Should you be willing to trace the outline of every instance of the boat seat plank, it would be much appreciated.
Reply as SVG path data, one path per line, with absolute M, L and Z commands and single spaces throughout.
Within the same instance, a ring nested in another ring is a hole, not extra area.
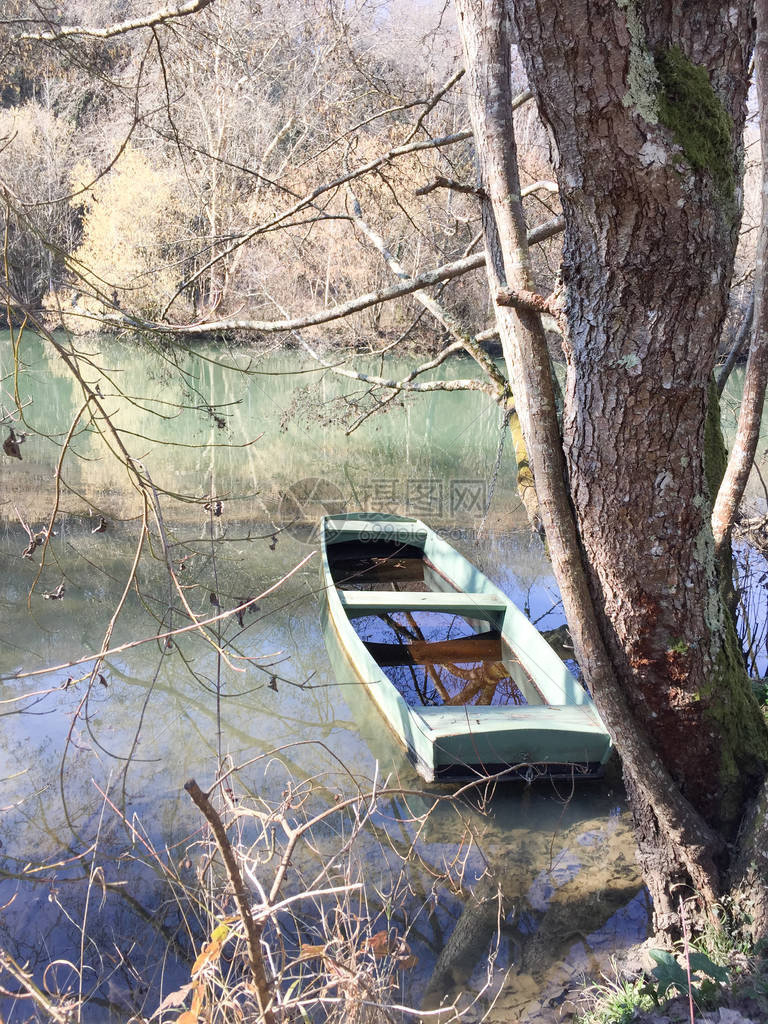
M 427 537 L 427 531 L 423 524 L 415 521 L 400 521 L 342 518 L 335 518 L 327 517 L 324 522 L 324 530 L 332 545 L 343 539 L 343 535 L 360 536 L 371 539 L 388 540 L 400 542 L 411 541 L 424 541 Z
M 502 655 L 501 633 L 494 630 L 448 640 L 430 642 L 417 640 L 402 644 L 370 642 L 366 643 L 367 649 L 377 663 L 382 666 L 396 666 L 404 664 L 450 664 L 473 663 L 479 661 L 501 661 Z
M 337 586 L 348 586 L 359 584 L 398 582 L 424 582 L 424 562 L 422 558 L 401 558 L 347 558 L 334 560 L 331 566 L 331 571 Z
M 479 617 L 486 613 L 494 614 L 503 613 L 507 607 L 507 602 L 484 593 L 450 592 L 429 592 L 425 593 L 378 591 L 361 592 L 353 591 L 338 591 L 342 606 L 352 615 L 375 614 L 399 611 L 430 611 L 451 613 L 464 616 Z

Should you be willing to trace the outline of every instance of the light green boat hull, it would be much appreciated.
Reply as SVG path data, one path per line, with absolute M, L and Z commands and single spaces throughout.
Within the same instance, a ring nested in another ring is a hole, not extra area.
M 525 779 L 599 776 L 611 752 L 611 740 L 588 693 L 516 605 L 473 565 L 419 520 L 392 515 L 358 513 L 323 517 L 321 524 L 322 580 L 326 597 L 327 628 L 332 628 L 338 647 L 395 736 L 404 746 L 420 775 L 428 782 L 443 778 L 468 779 L 503 773 Z M 409 706 L 355 632 L 350 620 L 353 616 L 398 610 L 442 610 L 491 623 L 502 633 L 502 660 L 529 703 L 523 705 Z M 439 572 L 430 575 L 433 593 L 363 592 L 338 589 L 334 582 L 328 554 L 335 542 L 386 540 L 416 546 Z

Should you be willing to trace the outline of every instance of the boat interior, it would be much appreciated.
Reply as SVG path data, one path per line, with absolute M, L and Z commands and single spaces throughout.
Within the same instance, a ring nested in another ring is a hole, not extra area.
M 351 622 L 368 651 L 410 706 L 522 705 L 546 703 L 537 687 L 503 640 L 500 625 L 505 606 L 487 595 L 463 594 L 426 556 L 419 546 L 387 540 L 363 541 L 355 539 L 337 542 L 328 548 L 330 570 Z

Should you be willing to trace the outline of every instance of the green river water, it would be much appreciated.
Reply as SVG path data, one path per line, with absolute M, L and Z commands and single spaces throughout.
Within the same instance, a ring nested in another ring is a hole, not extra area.
M 417 791 L 424 788 L 362 693 L 342 680 L 327 655 L 321 630 L 317 555 L 245 615 L 210 627 L 225 657 L 197 634 L 134 646 L 106 656 L 94 686 L 87 686 L 88 668 L 68 664 L 98 650 L 125 587 L 143 530 L 143 503 L 98 419 L 78 421 L 62 465 L 55 530 L 41 567 L 40 547 L 24 559 L 30 536 L 45 527 L 56 499 L 56 463 L 82 401 L 77 383 L 45 342 L 26 334 L 14 362 L 7 334 L 0 347 L 5 438 L 16 394 L 28 425 L 19 460 L 1 456 L 0 731 L 0 945 L 53 990 L 79 990 L 89 998 L 82 1019 L 120 1021 L 154 1012 L 166 994 L 189 980 L 190 966 L 207 934 L 176 898 L 160 864 L 170 864 L 196 888 L 195 861 L 187 846 L 200 837 L 201 817 L 182 788 L 190 776 L 210 787 L 219 765 L 240 765 L 234 795 L 276 804 L 311 783 L 313 805 L 323 806 L 377 777 Z M 300 353 L 260 355 L 203 348 L 177 355 L 106 338 L 78 342 L 80 365 L 155 491 L 141 555 L 109 642 L 110 649 L 185 625 L 189 621 L 167 575 L 166 552 L 191 611 L 203 618 L 264 593 L 315 549 L 313 524 L 323 505 L 419 514 L 477 564 L 545 628 L 563 622 L 542 546 L 532 540 L 513 486 L 514 461 L 506 449 L 483 530 L 499 440 L 499 414 L 485 394 L 413 395 L 346 435 L 344 426 L 370 404 L 360 383 L 316 372 Z M 602 782 L 579 787 L 508 785 L 437 809 L 423 825 L 414 814 L 428 807 L 430 796 L 385 797 L 355 846 L 355 869 L 370 887 L 368 913 L 376 922 L 392 873 L 407 880 L 397 919 L 418 962 L 403 972 L 398 999 L 417 1007 L 482 993 L 467 1019 L 556 1020 L 566 986 L 614 950 L 644 937 L 648 910 L 634 862 L 630 823 L 614 772 Z M 364 369 L 391 377 L 407 371 L 408 363 L 388 356 L 383 363 L 368 358 Z M 30 1004 L 5 999 L 6 1021 L 27 1020 Z M 331 826 L 317 840 L 319 856 L 340 844 Z M 474 896 L 501 893 L 502 901 L 478 913 Z M 474 377 L 473 364 L 461 362 L 450 373 Z M 416 851 L 402 874 L 398 857 L 413 847 Z M 317 926 L 306 910 L 307 935 Z

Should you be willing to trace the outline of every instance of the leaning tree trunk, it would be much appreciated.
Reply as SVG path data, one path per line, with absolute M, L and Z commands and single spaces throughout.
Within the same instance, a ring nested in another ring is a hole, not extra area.
M 732 451 L 720 490 L 716 499 L 712 517 L 716 548 L 721 549 L 729 545 L 732 527 L 751 471 L 759 439 L 762 415 L 768 381 L 768 269 L 765 262 L 768 249 L 768 0 L 756 0 L 757 34 L 755 49 L 756 89 L 758 101 L 762 159 L 761 218 L 756 257 L 755 278 L 752 302 L 752 336 L 738 423 Z
M 505 11 L 504 0 L 457 0 L 460 26 L 470 69 L 470 104 L 484 186 L 492 194 L 509 288 L 529 292 L 512 211 L 519 208 L 519 186 L 507 146 L 514 150 L 511 121 L 500 131 L 510 64 L 505 56 L 511 15 L 541 114 L 553 134 L 566 228 L 563 265 L 569 340 L 563 445 L 540 429 L 550 410 L 524 409 L 523 422 L 553 559 L 580 661 L 624 761 L 645 878 L 653 894 L 657 929 L 674 933 L 678 895 L 702 890 L 710 904 L 723 889 L 729 856 L 725 843 L 735 839 L 745 807 L 766 774 L 768 737 L 739 659 L 733 628 L 721 605 L 710 520 L 711 500 L 705 469 L 705 431 L 709 385 L 726 304 L 739 218 L 739 145 L 744 122 L 750 35 L 748 6 L 702 2 L 683 14 L 672 4 L 638 1 L 518 0 Z M 535 324 L 498 314 L 516 397 L 527 402 L 519 382 L 536 358 Z M 566 471 L 570 490 L 568 507 L 547 500 Z M 585 573 L 586 590 L 579 592 L 579 572 Z M 564 451 L 565 472 L 556 469 Z

